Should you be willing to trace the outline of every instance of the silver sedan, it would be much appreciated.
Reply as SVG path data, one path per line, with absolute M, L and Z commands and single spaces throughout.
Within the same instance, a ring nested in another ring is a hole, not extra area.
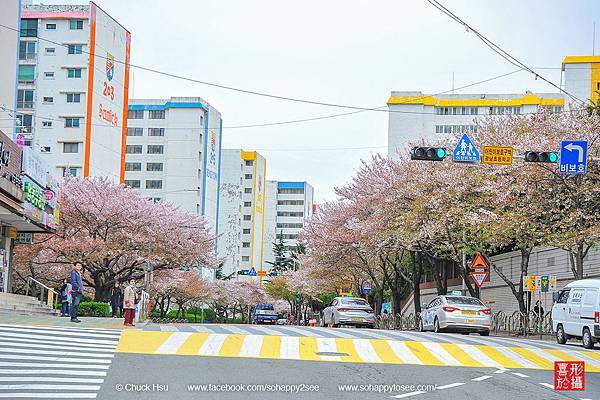
M 342 325 L 346 325 L 374 327 L 376 322 L 375 321 L 374 312 L 368 302 L 361 298 L 347 297 L 336 297 L 323 311 L 322 320 L 322 324 L 326 326 L 330 325 L 334 327 Z
M 470 332 L 477 332 L 483 336 L 488 336 L 491 328 L 491 310 L 480 301 L 479 299 L 467 296 L 442 295 L 435 298 L 428 304 L 423 304 L 421 312 L 419 327 L 421 331 L 431 330 L 435 332 L 439 332 L 443 330 L 450 330 L 469 333 Z

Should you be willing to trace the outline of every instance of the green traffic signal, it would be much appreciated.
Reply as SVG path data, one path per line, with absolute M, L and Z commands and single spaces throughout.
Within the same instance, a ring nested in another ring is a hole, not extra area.
M 549 163 L 556 163 L 559 158 L 558 154 L 554 152 L 546 152 L 526 151 L 524 154 L 524 162 Z
M 558 161 L 558 157 L 559 158 L 557 153 L 556 153 L 553 152 L 548 154 L 549 160 L 549 162 L 554 163 L 556 163 Z
M 429 147 L 414 147 L 411 152 L 411 160 L 436 161 L 443 161 L 445 157 L 449 154 L 445 148 Z
M 437 152 L 437 157 L 441 159 L 443 159 L 445 158 L 447 154 L 445 149 L 441 148 L 439 148 L 435 151 Z

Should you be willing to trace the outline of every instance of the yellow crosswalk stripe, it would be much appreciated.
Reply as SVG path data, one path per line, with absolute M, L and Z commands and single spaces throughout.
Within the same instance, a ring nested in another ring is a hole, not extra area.
M 219 356 L 230 357 L 234 357 L 239 356 L 244 340 L 247 335 L 236 334 L 232 334 L 227 336 L 219 352 Z
M 426 365 L 442 366 L 445 365 L 443 362 L 438 359 L 432 354 L 426 348 L 421 342 L 411 341 L 404 342 L 414 355 Z
M 174 332 L 145 332 L 141 337 L 138 331 L 124 331 L 121 336 L 121 338 L 117 347 L 116 352 L 140 353 L 145 354 L 151 354 L 155 352 L 161 344 L 171 336 Z M 139 339 L 143 337 L 143 341 Z
M 322 360 L 316 353 L 318 352 L 317 343 L 317 339 L 314 337 L 299 337 L 299 348 L 300 358 L 303 360 Z
M 480 363 L 473 358 L 465 351 L 456 344 L 452 343 L 441 343 L 441 346 L 453 357 L 458 361 L 465 366 L 474 367 L 483 367 L 484 365 Z
M 260 358 L 280 358 L 281 338 L 280 336 L 264 336 L 260 353 Z M 316 341 L 315 346 L 316 348 Z
M 593 358 L 599 361 L 600 361 L 600 353 L 594 352 L 585 351 L 584 354 L 589 357 Z
M 192 334 L 182 345 L 177 351 L 176 354 L 181 355 L 197 355 L 200 348 L 204 343 L 207 339 L 209 335 L 208 333 L 199 333 L 195 334 Z
M 514 361 L 496 349 L 490 346 L 478 345 L 476 347 L 480 350 L 486 355 L 493 360 L 499 363 L 505 368 L 524 368 L 524 366 Z
M 552 363 L 546 359 L 538 355 L 533 351 L 531 349 L 514 347 L 509 347 L 509 349 L 517 353 L 531 362 L 539 366 L 540 368 L 545 369 L 553 370 L 554 367 Z
M 570 354 L 564 351 L 556 349 L 550 349 L 544 351 L 558 358 L 562 361 L 586 361 L 580 358 L 575 355 Z M 600 368 L 594 366 L 587 362 L 585 364 L 585 370 L 588 372 L 600 372 Z M 589 354 L 583 353 L 587 356 Z
M 336 338 L 336 344 L 338 352 L 348 354 L 348 356 L 341 356 L 343 362 L 364 362 L 358 355 L 353 343 L 353 339 L 347 338 Z
M 385 340 L 375 339 L 376 340 L 371 340 L 371 344 L 374 350 L 383 363 L 387 363 L 402 364 L 403 362 L 394 352 L 387 342 Z

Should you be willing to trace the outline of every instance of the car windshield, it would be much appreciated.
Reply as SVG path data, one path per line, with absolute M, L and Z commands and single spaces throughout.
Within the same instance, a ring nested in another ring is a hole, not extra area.
M 455 305 L 468 305 L 483 306 L 483 303 L 478 299 L 470 297 L 461 297 L 445 296 L 446 300 L 448 304 Z
M 274 310 L 274 308 L 272 304 L 258 304 L 256 307 L 257 310 Z
M 358 298 L 344 298 L 340 300 L 343 305 L 353 305 L 368 306 L 368 304 L 364 299 Z

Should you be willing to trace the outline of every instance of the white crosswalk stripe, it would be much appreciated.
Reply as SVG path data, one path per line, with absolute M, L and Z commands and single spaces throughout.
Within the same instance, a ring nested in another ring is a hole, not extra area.
M 93 328 L 95 329 L 60 327 L 37 327 L 0 324 L 0 399 L 40 398 L 45 399 L 63 399 L 96 398 L 112 361 L 121 334 L 120 330 Z

